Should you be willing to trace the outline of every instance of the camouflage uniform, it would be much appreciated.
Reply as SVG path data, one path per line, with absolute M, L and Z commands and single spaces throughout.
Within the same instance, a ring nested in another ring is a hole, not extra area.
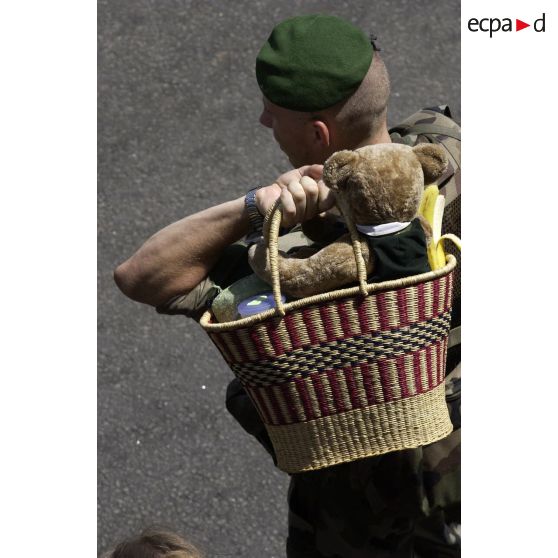
M 460 556 L 460 352 L 458 344 L 449 350 L 446 383 L 446 395 L 454 430 L 448 437 L 431 445 L 360 460 L 320 470 L 292 475 L 288 494 L 289 512 L 287 550 L 287 558 L 410 558 L 451 557 Z M 443 115 L 445 107 L 422 110 L 391 131 L 392 141 L 411 145 L 431 141 L 441 142 L 449 150 L 450 168 L 438 181 L 441 192 L 447 197 L 443 231 L 460 235 L 460 142 L 443 133 L 446 126 L 459 128 Z M 219 262 L 206 279 L 187 295 L 176 297 L 157 311 L 164 313 L 182 313 L 198 319 L 219 290 L 251 272 L 246 259 L 247 247 L 240 242 L 227 248 Z M 235 379 L 227 386 L 226 407 L 244 429 L 259 441 L 276 462 L 273 447 L 261 420 L 241 384 Z M 281 249 L 308 244 L 298 227 L 281 239 Z M 452 327 L 460 325 L 460 283 L 458 275 L 455 282 L 455 294 Z

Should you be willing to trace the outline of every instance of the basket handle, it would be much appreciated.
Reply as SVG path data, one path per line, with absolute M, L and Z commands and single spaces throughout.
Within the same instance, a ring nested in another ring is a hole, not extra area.
M 281 211 L 282 209 L 280 199 L 277 199 L 274 205 L 270 208 L 265 217 L 263 232 L 264 241 L 267 243 L 270 262 L 270 267 L 273 293 L 276 305 L 276 310 L 279 315 L 284 316 L 285 312 L 284 305 L 281 299 L 281 290 L 279 274 L 278 242 L 281 219 L 282 215 Z M 366 265 L 362 253 L 359 236 L 353 221 L 351 212 L 341 195 L 336 195 L 336 204 L 345 219 L 350 235 L 357 268 L 357 277 L 361 293 L 364 297 L 368 294 L 367 287 L 367 278 Z

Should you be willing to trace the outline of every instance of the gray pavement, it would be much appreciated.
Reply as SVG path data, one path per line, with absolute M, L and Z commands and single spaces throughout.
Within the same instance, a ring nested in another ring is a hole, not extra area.
M 98 501 L 99 551 L 148 524 L 163 524 L 185 534 L 211 557 L 276 558 L 284 556 L 288 476 L 275 469 L 269 457 L 232 419 L 223 407 L 226 385 L 232 377 L 215 348 L 197 325 L 181 317 L 159 316 L 153 309 L 127 300 L 112 281 L 112 269 L 135 250 L 152 233 L 183 216 L 236 197 L 257 184 L 268 183 L 290 167 L 267 130 L 257 125 L 261 104 L 253 69 L 256 52 L 276 22 L 295 14 L 321 12 L 340 15 L 377 34 L 392 81 L 391 124 L 422 107 L 447 102 L 460 118 L 460 1 L 388 0 L 340 2 L 330 1 L 211 1 L 99 0 L 99 83 L 98 290 L 99 296 L 98 371 Z

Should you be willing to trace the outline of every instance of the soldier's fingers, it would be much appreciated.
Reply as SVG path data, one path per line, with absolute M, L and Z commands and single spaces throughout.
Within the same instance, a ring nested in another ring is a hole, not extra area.
M 255 199 L 255 203 L 257 208 L 262 215 L 266 215 L 269 209 L 274 205 L 276 201 L 280 196 L 281 191 L 281 187 L 277 184 L 273 184 L 268 186 L 261 188 L 256 192 Z
M 316 180 L 321 180 L 323 173 L 323 165 L 319 164 L 308 165 L 310 166 L 301 167 L 299 170 L 302 176 L 308 176 Z
M 287 186 L 293 180 L 300 180 L 304 176 L 309 176 L 314 179 L 317 180 L 321 179 L 323 170 L 323 165 L 314 164 L 316 165 L 306 165 L 289 171 L 281 175 L 276 179 L 275 183 L 280 187 Z
M 295 204 L 296 210 L 296 222 L 298 223 L 303 221 L 305 216 L 306 208 L 306 194 L 304 189 L 301 183 L 297 180 L 293 180 L 288 184 L 288 189 L 291 194 Z
M 301 167 L 297 169 L 292 169 L 281 175 L 276 179 L 275 183 L 281 187 L 285 186 L 286 188 L 292 180 L 298 180 L 308 171 L 309 167 L 307 164 L 307 166 Z
M 308 176 L 303 176 L 300 183 L 304 189 L 305 194 L 306 198 L 306 207 L 304 216 L 304 220 L 310 219 L 316 215 L 317 211 L 318 202 L 319 194 L 319 190 L 317 182 L 313 179 Z
M 281 195 L 282 219 L 281 224 L 285 227 L 289 227 L 293 226 L 296 222 L 296 206 L 294 201 L 292 195 L 285 185 L 281 190 Z

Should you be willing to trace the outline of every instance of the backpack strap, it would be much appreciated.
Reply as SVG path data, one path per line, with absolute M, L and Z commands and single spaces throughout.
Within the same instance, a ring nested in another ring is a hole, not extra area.
M 446 207 L 458 197 L 460 192 L 461 131 L 459 124 L 451 119 L 451 112 L 446 104 L 441 106 L 424 108 L 413 114 L 389 130 L 392 140 L 398 143 L 403 143 L 412 147 L 421 142 L 437 143 L 445 148 L 449 161 L 448 168 L 436 182 L 446 199 Z
M 402 136 L 411 134 L 418 135 L 440 135 L 449 137 L 461 142 L 461 136 L 459 128 L 451 128 L 451 127 L 433 124 L 414 124 L 416 125 L 397 126 L 390 129 L 390 132 L 394 132 L 398 133 Z

